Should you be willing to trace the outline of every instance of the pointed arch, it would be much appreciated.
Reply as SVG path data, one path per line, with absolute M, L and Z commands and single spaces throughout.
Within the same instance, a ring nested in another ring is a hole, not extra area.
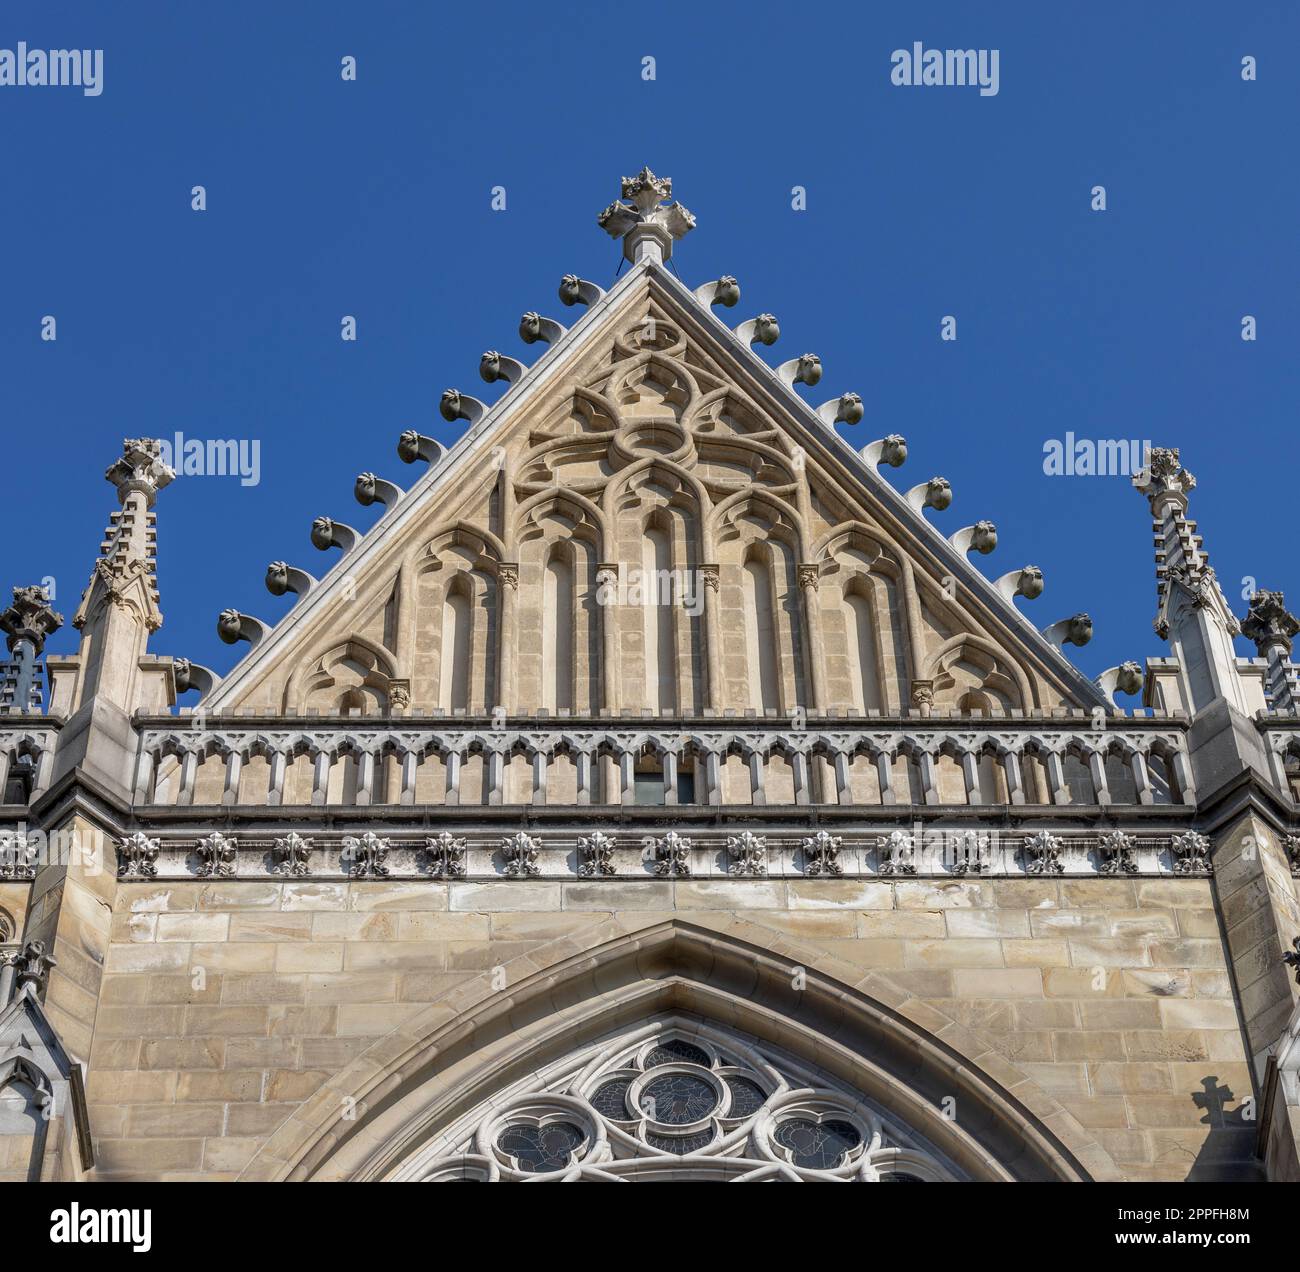
M 631 931 L 612 920 L 504 963 L 506 989 L 486 975 L 448 992 L 360 1056 L 275 1133 L 242 1174 L 246 1179 L 388 1179 L 454 1116 L 493 1088 L 520 1078 L 562 1053 L 663 1013 L 686 1013 L 742 1030 L 760 1044 L 781 1046 L 891 1111 L 969 1179 L 1083 1180 L 1120 1177 L 1108 1154 L 1048 1095 L 979 1037 L 875 972 L 866 975 L 813 947 L 784 939 L 774 951 L 769 929 L 741 922 L 724 933 L 674 919 Z M 942 1117 L 938 1109 L 951 1096 L 965 1112 L 957 1122 Z M 936 1033 L 912 1022 L 924 1017 Z

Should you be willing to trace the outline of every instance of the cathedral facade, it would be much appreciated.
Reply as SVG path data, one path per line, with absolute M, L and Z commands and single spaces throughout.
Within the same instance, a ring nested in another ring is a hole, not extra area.
M 365 534 L 323 515 L 310 528 L 319 566 L 272 562 L 266 587 L 295 601 L 275 625 L 226 609 L 216 629 L 242 655 L 225 677 L 165 650 L 153 542 L 173 472 L 158 441 L 131 438 L 106 473 L 118 499 L 76 616 L 77 654 L 45 657 L 44 640 L 63 623 L 39 588 L 20 587 L 1 618 L 10 654 L 0 697 L 0 1179 L 409 1180 L 1155 1181 L 1300 1179 L 1300 1017 L 1289 959 L 1300 928 L 1300 690 L 1290 653 L 1297 625 L 1279 593 L 1257 592 L 1241 619 L 1223 597 L 1189 509 L 1195 481 L 1176 449 L 1151 449 L 1134 479 L 1134 517 L 1152 516 L 1159 655 L 1087 679 L 1065 654 L 1092 636 L 1088 615 L 1040 615 L 1041 571 L 977 569 L 998 547 L 994 523 L 947 526 L 948 480 L 896 481 L 909 455 L 902 435 L 851 445 L 836 426 L 864 420 L 856 393 L 826 394 L 818 357 L 769 358 L 780 325 L 770 313 L 734 322 L 741 286 L 729 276 L 689 289 L 666 264 L 695 219 L 647 169 L 598 218 L 626 259 L 610 289 L 567 274 L 558 288 L 566 322 L 529 311 L 518 329 L 530 362 L 489 350 L 479 364 L 493 402 L 450 388 L 440 401 L 450 443 L 409 431 L 396 440 L 410 483 L 360 473 L 355 498 L 384 512 Z

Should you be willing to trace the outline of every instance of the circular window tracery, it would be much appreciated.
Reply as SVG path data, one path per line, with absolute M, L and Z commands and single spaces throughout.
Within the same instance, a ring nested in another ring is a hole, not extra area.
M 560 1170 L 571 1164 L 574 1152 L 582 1146 L 586 1137 L 578 1127 L 566 1122 L 554 1122 L 540 1126 L 521 1123 L 507 1126 L 498 1137 L 497 1149 L 513 1159 L 518 1169 L 526 1173 L 542 1173 Z
M 834 1119 L 815 1121 L 810 1118 L 796 1117 L 780 1121 L 773 1135 L 774 1141 L 787 1151 L 793 1164 L 809 1169 L 831 1170 L 845 1164 L 853 1150 L 862 1144 L 862 1136 L 850 1122 Z
M 701 1077 L 684 1072 L 672 1072 L 654 1078 L 642 1087 L 639 1096 L 639 1104 L 648 1119 L 663 1124 L 677 1126 L 697 1123 L 712 1114 L 719 1107 L 719 1094 L 713 1085 Z
M 854 1093 L 836 1089 L 800 1063 L 770 1056 L 753 1041 L 733 1040 L 715 1028 L 688 1031 L 674 1025 L 642 1025 L 615 1041 L 596 1046 L 494 1096 L 437 1138 L 438 1152 L 426 1151 L 420 1173 L 402 1175 L 442 1182 L 541 1179 L 730 1179 L 742 1181 L 824 1179 L 923 1183 L 955 1177 L 923 1144 L 893 1126 Z

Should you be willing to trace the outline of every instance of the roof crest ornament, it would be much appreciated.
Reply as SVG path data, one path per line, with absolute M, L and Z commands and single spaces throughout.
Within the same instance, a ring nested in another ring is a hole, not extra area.
M 646 260 L 660 265 L 671 256 L 674 242 L 696 227 L 695 217 L 679 203 L 671 200 L 672 178 L 659 178 L 646 166 L 636 177 L 623 177 L 621 184 L 621 198 L 631 202 L 614 202 L 598 215 L 598 223 L 612 238 L 622 239 L 625 258 L 634 264 Z

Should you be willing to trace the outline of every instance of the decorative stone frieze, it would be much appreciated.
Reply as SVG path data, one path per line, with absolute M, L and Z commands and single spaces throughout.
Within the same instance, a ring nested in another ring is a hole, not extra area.
M 596 877 L 612 875 L 617 872 L 614 856 L 616 841 L 610 836 L 600 831 L 594 831 L 590 834 L 578 838 L 579 861 L 578 872 L 582 877 Z
M 541 844 L 537 838 L 524 832 L 519 832 L 503 839 L 501 845 L 501 850 L 505 865 L 505 873 L 508 878 L 525 878 L 540 875 L 538 856 Z
M 1101 861 L 1099 872 L 1104 875 L 1136 874 L 1139 868 L 1133 854 L 1133 840 L 1131 836 L 1121 831 L 1111 831 L 1102 836 L 1099 846 Z
M 236 872 L 236 857 L 237 841 L 219 832 L 213 832 L 199 841 L 195 849 L 200 861 L 198 871 L 199 877 L 233 877 Z
M 287 835 L 276 839 L 274 849 L 276 860 L 275 869 L 277 873 L 294 877 L 303 877 L 310 874 L 309 859 L 313 841 L 293 831 Z
M 730 861 L 730 874 L 758 876 L 768 874 L 767 859 L 767 837 L 746 830 L 735 836 L 729 836 L 727 840 L 727 848 Z
M 1208 875 L 1214 872 L 1209 856 L 1211 845 L 1207 837 L 1194 830 L 1173 836 L 1171 847 L 1175 862 L 1174 868 L 1176 873 L 1192 875 Z
M 805 873 L 811 876 L 841 875 L 844 870 L 839 858 L 843 837 L 833 835 L 823 830 L 803 839 L 802 843 L 805 865 Z
M 988 835 L 972 830 L 964 830 L 953 836 L 953 873 L 960 876 L 971 874 L 982 874 L 988 871 L 991 867 Z
M 893 875 L 898 874 L 913 875 L 917 873 L 913 836 L 906 832 L 896 830 L 878 838 L 877 845 L 880 856 L 879 872 L 883 875 Z
M 465 877 L 467 842 L 465 838 L 446 831 L 425 840 L 424 859 L 429 875 L 434 878 L 449 879 Z
M 14 881 L 34 879 L 37 870 L 39 851 L 39 841 L 27 832 L 0 832 L 0 879 Z
M 661 837 L 653 840 L 654 873 L 666 877 L 687 876 L 691 874 L 690 854 L 693 846 L 691 838 L 671 831 Z
M 152 838 L 140 831 L 117 842 L 117 873 L 120 878 L 152 878 L 157 876 L 157 860 L 161 845 L 159 838 Z
M 349 876 L 353 878 L 386 878 L 389 874 L 389 868 L 386 862 L 391 846 L 391 841 L 372 832 L 366 832 L 359 836 L 348 836 L 344 838 L 342 856 Z
M 1063 864 L 1061 860 L 1062 843 L 1057 836 L 1047 831 L 1041 831 L 1026 839 L 1023 845 L 1027 860 L 1027 872 L 1032 875 L 1050 875 L 1063 873 Z

